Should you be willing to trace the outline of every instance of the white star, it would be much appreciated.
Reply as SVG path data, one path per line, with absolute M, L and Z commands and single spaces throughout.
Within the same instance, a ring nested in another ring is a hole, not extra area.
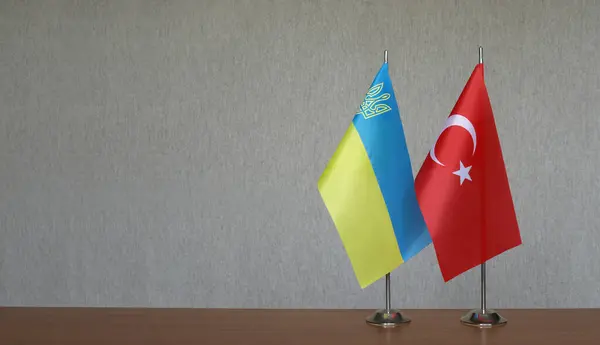
M 469 172 L 472 166 L 465 167 L 462 162 L 461 160 L 460 163 L 460 169 L 456 171 L 455 171 L 452 173 L 460 177 L 460 185 L 462 185 L 465 179 L 472 181 L 471 176 L 470 178 Z

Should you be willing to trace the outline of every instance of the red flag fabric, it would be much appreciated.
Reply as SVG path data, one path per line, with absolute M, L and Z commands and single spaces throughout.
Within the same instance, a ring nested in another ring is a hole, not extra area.
M 446 120 L 445 125 L 425 160 L 415 180 L 416 193 L 426 223 L 432 239 L 443 278 L 446 282 L 480 264 L 522 243 L 496 127 L 490 102 L 484 81 L 483 64 L 477 64 L 450 115 Z

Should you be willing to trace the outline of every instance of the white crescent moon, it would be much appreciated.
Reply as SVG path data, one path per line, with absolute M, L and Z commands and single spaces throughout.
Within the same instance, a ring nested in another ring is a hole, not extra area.
M 469 132 L 473 141 L 473 155 L 475 152 L 477 142 L 476 137 L 476 132 L 474 127 L 470 120 L 462 115 L 454 114 L 447 118 L 444 127 L 436 139 L 436 141 L 430 151 L 430 155 L 433 161 L 442 166 L 446 166 L 441 162 L 440 162 L 436 156 L 435 152 L 435 148 L 438 140 L 442 133 L 448 128 L 453 126 L 457 126 L 463 128 Z

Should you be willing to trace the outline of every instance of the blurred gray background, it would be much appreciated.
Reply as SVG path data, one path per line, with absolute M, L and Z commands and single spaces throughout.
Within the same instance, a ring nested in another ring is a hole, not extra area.
M 389 50 L 390 70 L 416 174 L 476 63 L 478 44 L 484 47 L 486 79 L 498 127 L 524 244 L 492 260 L 489 265 L 489 306 L 498 308 L 561 307 L 600 307 L 600 160 L 600 1 L 522 0 L 444 1 L 255 1 L 1 1 L 0 15 L 0 305 L 313 308 L 375 308 L 384 306 L 384 282 L 360 290 L 336 230 L 317 192 L 317 180 L 342 137 L 382 61 L 384 48 Z M 470 308 L 479 305 L 479 273 L 477 268 L 444 285 L 432 246 L 393 272 L 393 305 L 402 308 Z

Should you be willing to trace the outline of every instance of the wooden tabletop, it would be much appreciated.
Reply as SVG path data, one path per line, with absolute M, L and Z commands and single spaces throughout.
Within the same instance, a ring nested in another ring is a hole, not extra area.
M 192 344 L 197 345 L 295 344 L 308 345 L 324 344 L 331 345 L 421 344 L 457 345 L 480 344 L 525 344 L 529 345 L 538 344 L 600 344 L 600 309 L 558 310 L 499 310 L 501 314 L 509 320 L 507 326 L 491 329 L 477 329 L 460 324 L 459 319 L 465 310 L 404 310 L 403 314 L 411 318 L 412 322 L 393 329 L 383 329 L 367 325 L 364 320 L 371 310 L 239 310 L 217 309 L 125 309 L 103 308 L 0 308 L 0 345 L 27 345 L 31 344 L 48 345 L 97 345 L 101 344 L 122 345 Z

